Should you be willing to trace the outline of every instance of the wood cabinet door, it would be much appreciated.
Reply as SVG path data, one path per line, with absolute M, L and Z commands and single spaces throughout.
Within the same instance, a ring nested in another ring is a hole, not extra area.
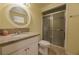
M 27 53 L 29 55 L 38 55 L 38 43 L 36 41 L 35 43 L 31 43 L 29 46 Z
M 37 36 L 32 38 L 31 38 L 27 40 L 27 43 L 29 43 L 25 45 L 23 49 L 19 49 L 19 50 L 11 54 L 14 55 L 38 55 L 38 44 L 39 36 Z
M 11 54 L 12 55 L 27 55 L 28 53 L 29 52 L 25 49 L 21 49 Z
M 38 41 L 40 38 L 40 36 L 36 36 L 25 40 L 14 43 L 1 47 L 2 49 L 2 54 L 6 54 L 11 55 L 9 54 L 14 55 L 38 55 Z
M 38 55 L 38 43 L 34 42 L 36 43 L 32 43 L 28 45 L 28 48 L 21 49 L 11 54 L 12 55 Z

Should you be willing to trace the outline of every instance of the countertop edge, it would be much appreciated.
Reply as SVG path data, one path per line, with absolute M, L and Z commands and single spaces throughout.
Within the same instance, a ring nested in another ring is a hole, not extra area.
M 41 34 L 35 34 L 33 35 L 29 35 L 28 37 L 20 38 L 19 38 L 15 40 L 4 42 L 0 43 L 0 46 L 11 44 L 16 42 L 28 39 L 39 35 Z

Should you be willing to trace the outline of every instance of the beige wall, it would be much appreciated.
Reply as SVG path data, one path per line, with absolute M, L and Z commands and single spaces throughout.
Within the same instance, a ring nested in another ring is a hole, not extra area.
M 11 25 L 13 24 L 10 24 L 7 20 L 5 16 L 5 9 L 8 4 L 0 4 L 0 29 L 5 28 L 13 28 L 15 27 Z M 7 14 L 6 13 L 6 15 L 7 15 Z
M 40 6 L 39 8 L 38 4 L 31 4 L 31 6 L 29 8 L 31 12 L 32 18 L 32 20 L 30 26 L 30 31 L 35 32 L 41 33 L 42 20 Z

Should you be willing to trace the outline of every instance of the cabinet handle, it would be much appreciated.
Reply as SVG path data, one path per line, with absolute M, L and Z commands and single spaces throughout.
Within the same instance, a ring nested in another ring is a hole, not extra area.
M 27 56 L 27 49 L 24 49 L 26 54 Z
M 26 49 L 24 50 L 26 51 L 30 49 L 28 48 Z
M 29 49 L 28 47 L 27 49 Z
M 24 50 L 27 51 L 27 49 Z

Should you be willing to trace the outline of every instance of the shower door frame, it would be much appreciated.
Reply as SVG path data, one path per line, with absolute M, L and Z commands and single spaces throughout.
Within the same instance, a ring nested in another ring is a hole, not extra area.
M 42 17 L 47 16 L 51 15 L 49 16 L 56 14 L 57 13 L 64 12 L 65 20 L 65 37 L 64 40 L 65 38 L 64 43 L 64 48 L 66 48 L 67 36 L 67 21 L 68 23 L 67 17 L 67 13 L 66 12 L 68 11 L 64 10 L 62 10 L 60 11 L 54 12 L 46 15 L 42 15 L 44 16 Z M 53 20 L 53 17 L 52 18 Z

